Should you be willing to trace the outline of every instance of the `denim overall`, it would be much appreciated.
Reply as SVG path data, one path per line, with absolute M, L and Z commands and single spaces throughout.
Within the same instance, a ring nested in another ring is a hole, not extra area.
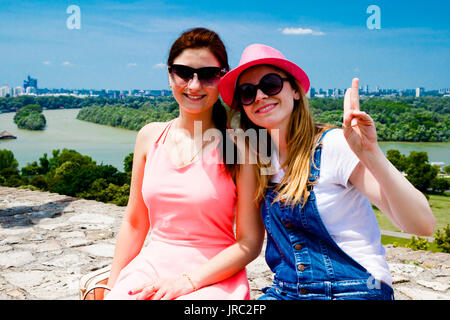
M 343 251 L 331 237 L 320 217 L 313 188 L 319 179 L 322 142 L 327 130 L 319 139 L 311 164 L 311 173 L 308 185 L 309 197 L 303 208 L 301 204 L 294 206 L 287 205 L 283 200 L 273 203 L 277 193 L 273 190 L 275 185 L 271 185 L 266 194 L 261 210 L 262 216 L 267 233 L 266 261 L 271 270 L 275 273 L 272 286 L 262 289 L 264 294 L 258 300 L 300 300 L 365 299 L 394 300 L 393 289 L 384 282 L 377 281 L 367 270 Z

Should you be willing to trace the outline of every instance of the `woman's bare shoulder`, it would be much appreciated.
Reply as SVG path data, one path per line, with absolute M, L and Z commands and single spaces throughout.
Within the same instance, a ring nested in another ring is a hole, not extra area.
M 139 130 L 136 140 L 136 150 L 141 150 L 145 155 L 149 147 L 154 144 L 165 128 L 169 122 L 152 122 L 147 124 Z
M 155 141 L 159 136 L 159 134 L 161 134 L 165 127 L 169 122 L 152 122 L 147 124 L 140 129 L 138 133 L 138 136 L 143 136 L 147 138 L 152 138 L 150 137 L 156 136 Z

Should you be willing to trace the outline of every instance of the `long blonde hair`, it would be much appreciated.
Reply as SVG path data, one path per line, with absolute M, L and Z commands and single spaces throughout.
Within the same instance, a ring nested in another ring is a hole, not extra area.
M 279 193 L 273 202 L 282 201 L 294 205 L 300 204 L 304 205 L 309 196 L 308 185 L 308 181 L 310 174 L 310 168 L 316 145 L 317 140 L 324 131 L 335 126 L 324 124 L 315 123 L 310 110 L 308 101 L 303 89 L 295 79 L 288 73 L 281 69 L 286 74 L 293 90 L 298 90 L 300 94 L 300 100 L 294 100 L 294 107 L 289 121 L 286 141 L 288 148 L 288 152 L 286 162 L 279 165 L 286 167 L 284 176 L 281 182 L 277 186 L 275 190 Z M 271 161 L 263 156 L 270 155 L 273 150 L 271 141 L 268 143 L 262 143 L 258 140 L 258 144 L 252 148 L 257 153 L 257 164 L 256 168 L 257 172 L 258 186 L 255 197 L 257 203 L 261 202 L 269 185 L 270 176 L 265 174 L 261 174 L 262 170 L 266 169 L 271 166 Z M 253 129 L 257 130 L 262 128 L 251 122 L 245 113 L 238 99 L 237 101 L 238 111 L 240 114 L 239 126 L 244 130 Z M 267 150 L 260 150 L 262 145 Z

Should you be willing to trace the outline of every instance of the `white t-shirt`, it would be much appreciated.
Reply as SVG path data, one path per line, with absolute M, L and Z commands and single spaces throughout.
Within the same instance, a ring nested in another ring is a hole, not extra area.
M 314 188 L 318 210 L 321 218 L 329 233 L 341 249 L 370 272 L 377 280 L 381 280 L 392 286 L 392 280 L 385 256 L 385 251 L 380 241 L 381 233 L 374 213 L 370 203 L 348 180 L 359 161 L 348 145 L 341 129 L 335 129 L 326 133 L 323 139 L 320 167 L 320 176 L 317 184 Z M 272 166 L 279 169 L 277 173 L 271 177 L 271 182 L 279 183 L 284 175 L 284 169 L 282 171 L 275 151 L 272 156 Z

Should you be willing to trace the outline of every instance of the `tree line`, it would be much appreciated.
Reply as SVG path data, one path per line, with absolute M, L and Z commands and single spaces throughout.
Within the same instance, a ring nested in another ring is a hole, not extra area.
M 360 109 L 370 114 L 376 124 L 379 141 L 435 142 L 450 142 L 450 99 L 443 97 L 374 97 L 361 99 Z M 72 96 L 59 96 L 55 97 L 47 96 L 21 96 L 17 97 L 0 98 L 0 112 L 17 111 L 27 105 L 34 104 L 44 109 L 71 108 L 81 108 L 77 119 L 133 130 L 138 130 L 146 124 L 155 121 L 166 121 L 178 116 L 178 106 L 173 97 L 160 97 L 153 99 L 145 97 L 127 97 L 120 99 L 101 97 L 94 97 L 80 98 Z M 309 100 L 314 119 L 318 122 L 329 123 L 339 126 L 342 124 L 343 98 L 313 98 Z
M 361 110 L 365 111 L 371 115 L 376 124 L 379 141 L 435 142 L 450 142 L 450 99 L 444 98 L 429 97 L 425 100 L 391 100 L 384 98 L 372 98 L 361 103 Z M 166 121 L 178 116 L 178 107 L 176 101 L 162 102 L 153 104 L 145 103 L 139 108 L 130 108 L 127 104 L 117 105 L 98 105 L 80 110 L 77 119 L 103 124 L 120 127 L 132 130 L 138 130 L 146 124 L 155 121 Z M 315 98 L 310 100 L 310 104 L 314 118 L 317 122 L 334 124 L 341 127 L 343 112 L 343 99 L 325 98 Z
M 376 98 L 361 100 L 360 109 L 368 113 L 373 119 L 377 129 L 377 133 L 379 141 L 433 142 L 446 142 L 450 141 L 450 99 L 446 98 L 427 97 L 421 98 Z M 310 100 L 311 108 L 316 121 L 324 123 L 330 123 L 341 127 L 343 112 L 343 99 L 327 99 L 315 98 Z
M 178 116 L 178 105 L 173 99 L 168 99 L 165 101 L 160 101 L 156 103 L 146 102 L 142 103 L 138 108 L 132 108 L 125 104 L 107 104 L 100 106 L 93 106 L 81 109 L 77 115 L 77 119 L 115 127 L 119 127 L 131 130 L 138 130 L 150 122 L 164 122 L 172 119 Z
M 53 109 L 66 108 L 70 109 L 75 108 L 81 108 L 99 105 L 111 105 L 115 104 L 126 105 L 128 107 L 136 109 L 146 102 L 157 103 L 174 99 L 171 97 L 158 97 L 152 100 L 146 97 L 134 97 L 130 96 L 122 98 L 92 97 L 87 97 L 83 98 L 74 96 L 40 96 L 22 95 L 24 96 L 10 97 L 0 97 L 0 112 L 16 112 L 25 106 L 30 104 L 37 105 L 44 109 Z

